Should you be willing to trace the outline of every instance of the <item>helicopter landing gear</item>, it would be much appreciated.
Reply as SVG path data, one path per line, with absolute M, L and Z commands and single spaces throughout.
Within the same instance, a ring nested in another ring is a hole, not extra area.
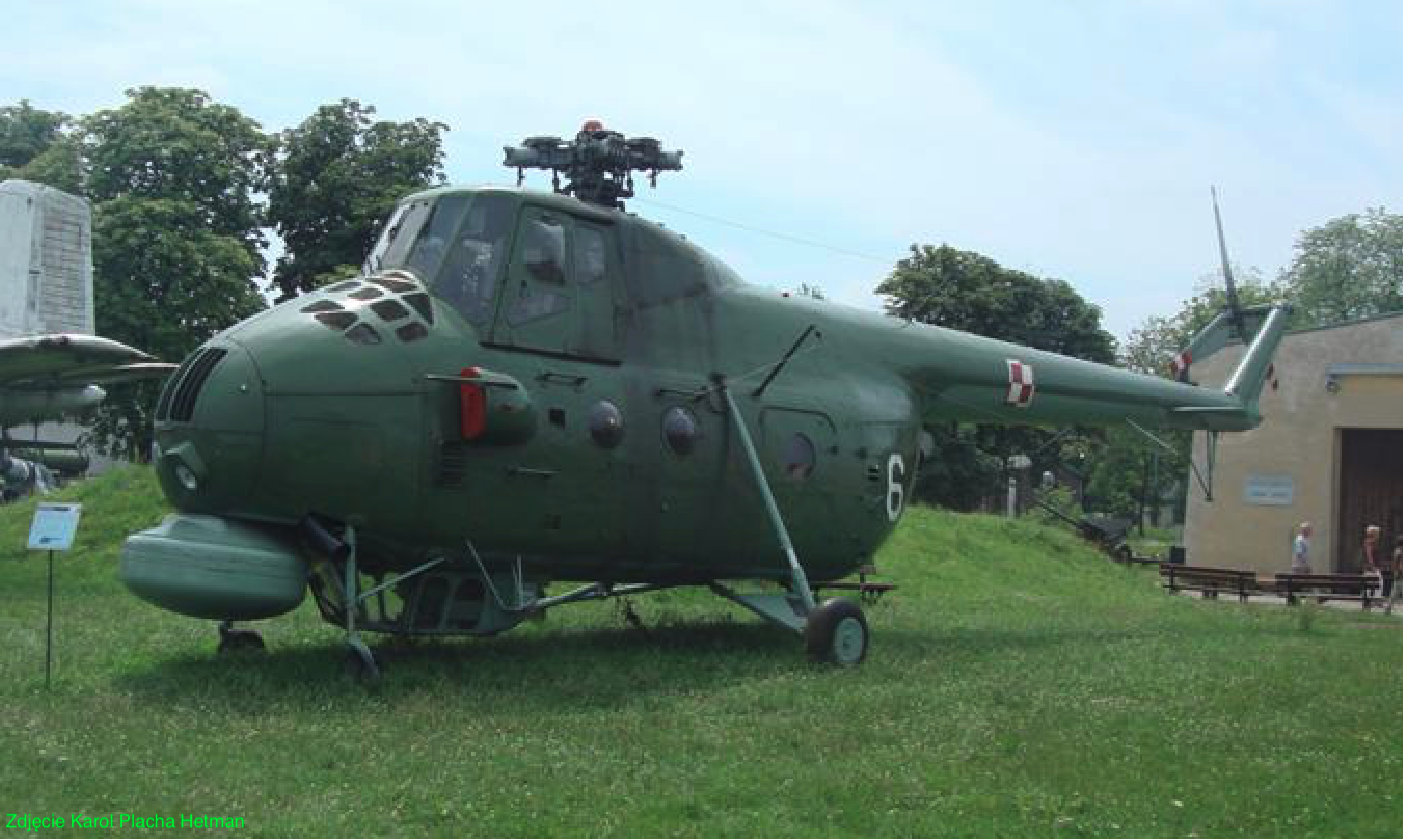
M 361 607 L 360 603 L 369 594 L 362 594 L 359 590 L 356 563 L 357 554 L 354 528 L 347 524 L 341 544 L 345 555 L 345 569 L 343 593 L 347 650 L 344 661 L 347 674 L 358 681 L 367 683 L 379 680 L 380 671 L 372 653 L 359 636 L 356 629 L 356 619 Z
M 380 677 L 380 671 L 372 653 L 358 637 L 348 638 L 348 647 L 344 660 L 345 671 L 349 676 L 357 681 L 366 683 L 378 681 Z
M 790 577 L 787 595 L 741 595 L 716 582 L 711 583 L 713 591 L 751 609 L 761 616 L 794 630 L 804 637 L 808 653 L 813 658 L 843 666 L 855 666 L 865 658 L 870 639 L 867 623 L 858 604 L 846 598 L 833 598 L 818 606 L 804 570 L 795 552 L 785 524 L 766 477 L 744 419 L 730 391 L 721 380 L 717 382 L 724 398 L 737 436 L 748 461 L 780 548 L 786 558 Z M 811 326 L 795 344 L 795 349 L 808 336 Z M 778 366 L 771 377 L 778 373 Z
M 870 642 L 869 630 L 860 606 L 852 600 L 845 598 L 831 598 L 809 614 L 804 631 L 807 652 L 812 659 L 842 666 L 855 666 L 864 659 Z
M 219 634 L 220 638 L 217 649 L 217 654 L 225 654 L 243 651 L 264 651 L 266 647 L 261 634 L 254 630 L 234 628 L 233 621 L 222 621 L 219 626 Z

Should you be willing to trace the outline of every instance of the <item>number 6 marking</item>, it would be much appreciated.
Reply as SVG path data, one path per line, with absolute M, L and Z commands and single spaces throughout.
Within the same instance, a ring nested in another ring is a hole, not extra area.
M 887 469 L 888 473 L 887 510 L 888 519 L 892 522 L 896 522 L 904 508 L 904 462 L 901 454 L 893 453 L 889 458 Z

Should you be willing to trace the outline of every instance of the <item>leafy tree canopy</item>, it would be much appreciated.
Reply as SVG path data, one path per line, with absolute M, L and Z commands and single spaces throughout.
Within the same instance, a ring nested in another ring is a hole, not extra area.
M 279 134 L 278 155 L 269 161 L 269 219 L 285 243 L 285 253 L 277 262 L 273 278 L 285 300 L 355 271 L 373 244 L 377 224 L 403 195 L 443 181 L 442 134 L 449 126 L 421 118 L 406 122 L 374 121 L 375 108 L 344 98 L 338 104 L 324 105 L 297 127 Z
M 1358 319 L 1382 313 L 1403 310 L 1403 216 L 1386 214 L 1382 208 L 1368 209 L 1363 215 L 1352 214 L 1302 232 L 1297 240 L 1293 262 L 1282 273 L 1280 280 L 1296 307 L 1296 326 L 1314 326 Z
M 1100 327 L 1100 308 L 1083 300 L 1069 284 L 1060 280 L 1038 278 L 1017 270 L 1006 269 L 986 256 L 945 246 L 912 246 L 910 255 L 900 260 L 890 276 L 878 286 L 875 292 L 888 297 L 887 312 L 901 318 L 956 329 L 1102 363 L 1114 362 L 1114 338 Z
M 119 108 L 99 112 L 82 119 L 83 150 L 87 166 L 87 194 L 95 203 L 122 197 L 183 201 L 203 229 L 237 240 L 253 258 L 257 275 L 263 271 L 263 216 L 254 196 L 265 188 L 265 168 L 272 142 L 262 133 L 259 124 L 232 107 L 214 103 L 204 91 L 182 88 L 140 87 L 126 91 L 130 101 Z
M 70 120 L 66 114 L 41 110 L 33 107 L 27 99 L 22 99 L 18 104 L 0 107 L 0 171 L 5 167 L 16 169 L 26 166 L 59 139 Z
M 202 342 L 265 306 L 257 287 L 264 268 L 261 207 L 256 202 L 270 145 L 257 124 L 232 107 L 213 103 L 204 92 L 189 89 L 143 87 L 128 91 L 128 104 L 81 119 L 81 148 L 86 162 L 88 195 L 94 202 L 94 298 L 98 333 L 146 350 L 163 359 L 179 361 Z M 113 387 L 97 415 L 92 437 L 108 453 L 144 458 L 152 437 L 150 410 L 156 392 L 154 386 Z
M 27 100 L 21 100 L 18 105 L 0 107 L 0 179 L 19 178 L 54 187 L 73 194 L 82 194 L 81 161 L 78 146 L 66 130 L 74 124 L 68 115 L 34 108 Z

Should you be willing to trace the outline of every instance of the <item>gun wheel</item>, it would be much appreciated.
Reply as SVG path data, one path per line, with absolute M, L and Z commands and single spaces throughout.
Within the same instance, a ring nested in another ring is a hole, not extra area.
M 806 648 L 810 657 L 816 660 L 843 666 L 856 666 L 865 658 L 870 639 L 867 623 L 859 605 L 848 598 L 832 598 L 817 608 L 809 615 L 805 629 Z

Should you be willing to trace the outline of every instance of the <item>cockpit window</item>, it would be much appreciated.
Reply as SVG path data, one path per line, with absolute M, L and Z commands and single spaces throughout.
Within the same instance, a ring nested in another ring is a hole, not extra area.
M 405 256 L 429 214 L 431 202 L 426 199 L 400 204 L 391 215 L 377 243 L 365 261 L 365 274 L 403 265 Z
M 489 194 L 475 197 L 468 210 L 461 229 L 441 268 L 430 284 L 431 292 L 454 307 L 468 322 L 481 326 L 490 320 L 493 303 L 507 249 L 507 244 L 512 222 L 513 201 L 506 196 Z
M 576 228 L 574 261 L 575 265 L 575 279 L 578 284 L 585 285 L 601 281 L 607 274 L 607 250 L 604 232 L 595 226 L 583 223 L 577 223 Z
M 468 202 L 468 196 L 450 195 L 438 199 L 432 206 L 429 217 L 421 228 L 403 265 L 385 264 L 383 268 L 404 268 L 426 283 L 434 278 L 448 250 Z
M 565 228 L 559 220 L 542 214 L 539 218 L 530 219 L 523 225 L 522 264 L 537 281 L 559 285 L 565 285 Z
M 391 216 L 379 241 L 367 259 L 365 267 L 371 272 L 386 271 L 398 269 L 410 271 L 420 280 L 426 282 L 432 279 L 443 259 L 468 203 L 468 196 L 450 195 L 435 199 L 422 199 L 401 204 Z

